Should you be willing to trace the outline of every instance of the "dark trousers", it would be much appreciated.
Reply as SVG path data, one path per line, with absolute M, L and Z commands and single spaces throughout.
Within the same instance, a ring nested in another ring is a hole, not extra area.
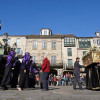
M 2 87 L 8 85 L 10 81 L 11 68 L 11 66 L 9 65 L 5 67 L 5 70 L 3 78 L 1 84 Z
M 36 80 L 33 78 L 29 78 L 29 88 L 35 88 Z
M 51 86 L 51 81 L 49 81 L 49 85 Z
M 55 80 L 54 82 L 54 86 L 56 86 L 57 82 Z
M 43 84 L 44 83 L 40 82 L 40 89 L 43 89 Z
M 68 80 L 66 80 L 66 86 L 68 86 Z
M 73 75 L 75 76 L 74 79 L 73 89 L 76 89 L 76 84 L 78 83 L 79 88 L 81 89 L 82 87 L 80 80 L 80 74 L 76 73 Z
M 29 84 L 28 86 L 29 80 L 29 74 L 28 73 L 24 73 L 24 70 L 21 70 L 20 76 L 19 87 L 22 88 L 28 88 Z
M 49 90 L 48 89 L 48 82 L 49 76 L 49 72 L 43 72 L 43 81 L 42 79 L 43 85 L 43 89 Z

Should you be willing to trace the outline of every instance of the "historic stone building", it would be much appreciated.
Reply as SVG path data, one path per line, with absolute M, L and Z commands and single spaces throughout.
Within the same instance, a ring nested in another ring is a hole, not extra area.
M 76 59 L 76 57 L 80 57 L 81 58 L 81 62 L 79 63 L 83 64 L 82 59 L 82 58 L 87 51 L 88 51 L 90 47 L 96 46 L 100 47 L 100 41 L 99 32 L 96 32 L 96 37 L 76 37 L 75 35 L 71 34 L 64 35 L 56 34 L 58 35 L 53 35 L 51 30 L 49 29 L 41 29 L 40 31 L 40 35 L 9 35 L 8 38 L 8 43 L 12 48 L 14 43 L 18 44 L 17 45 L 17 47 L 16 51 L 18 55 L 24 55 L 25 52 L 30 52 L 31 55 L 34 62 L 39 63 L 41 65 L 43 59 L 43 55 L 47 55 L 48 59 L 50 60 L 51 66 L 51 72 L 60 75 L 62 73 L 72 73 L 73 69 L 73 65 Z M 0 36 L 0 40 L 3 44 L 2 40 L 3 36 Z M 84 69 L 80 70 L 83 72 L 84 72 Z

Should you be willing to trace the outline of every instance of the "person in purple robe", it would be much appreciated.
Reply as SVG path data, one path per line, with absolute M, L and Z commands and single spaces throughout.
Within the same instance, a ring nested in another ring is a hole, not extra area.
M 10 81 L 11 71 L 15 61 L 15 52 L 14 51 L 10 51 L 10 52 L 7 58 L 7 62 L 5 66 L 5 69 L 3 77 L 1 84 L 3 90 L 9 89 L 7 87 L 7 85 L 8 85 Z
M 23 88 L 28 88 L 29 79 L 29 75 L 30 65 L 30 53 L 26 52 L 24 58 L 23 58 L 21 67 L 20 71 L 20 75 L 19 86 L 18 90 L 21 91 L 22 91 Z
M 30 70 L 29 77 L 29 88 L 35 88 L 36 82 L 36 76 L 35 75 L 38 71 L 36 63 L 31 60 Z

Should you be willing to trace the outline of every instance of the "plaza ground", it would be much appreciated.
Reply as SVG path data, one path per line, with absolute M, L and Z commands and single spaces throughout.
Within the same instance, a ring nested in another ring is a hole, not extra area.
M 42 91 L 37 87 L 34 89 L 26 89 L 22 91 L 21 92 L 16 89 L 10 89 L 6 91 L 1 91 L 0 89 L 0 100 L 100 100 L 100 91 L 94 91 L 85 89 L 83 90 L 73 90 L 72 87 L 68 86 L 69 87 L 65 86 L 60 86 L 62 87 L 56 86 L 57 87 L 52 86 L 49 91 Z

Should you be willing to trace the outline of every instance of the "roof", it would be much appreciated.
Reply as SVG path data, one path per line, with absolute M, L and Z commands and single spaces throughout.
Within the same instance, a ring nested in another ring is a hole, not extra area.
M 26 37 L 26 35 L 8 35 L 9 38 L 9 36 L 14 37 Z M 4 36 L 2 35 L 0 35 L 0 36 Z
M 47 28 L 42 28 L 40 31 L 44 29 L 49 29 L 47 30 L 53 31 L 51 29 Z
M 71 37 L 76 37 L 76 36 L 72 34 L 67 34 L 69 35 L 27 35 L 26 38 L 58 38 Z

